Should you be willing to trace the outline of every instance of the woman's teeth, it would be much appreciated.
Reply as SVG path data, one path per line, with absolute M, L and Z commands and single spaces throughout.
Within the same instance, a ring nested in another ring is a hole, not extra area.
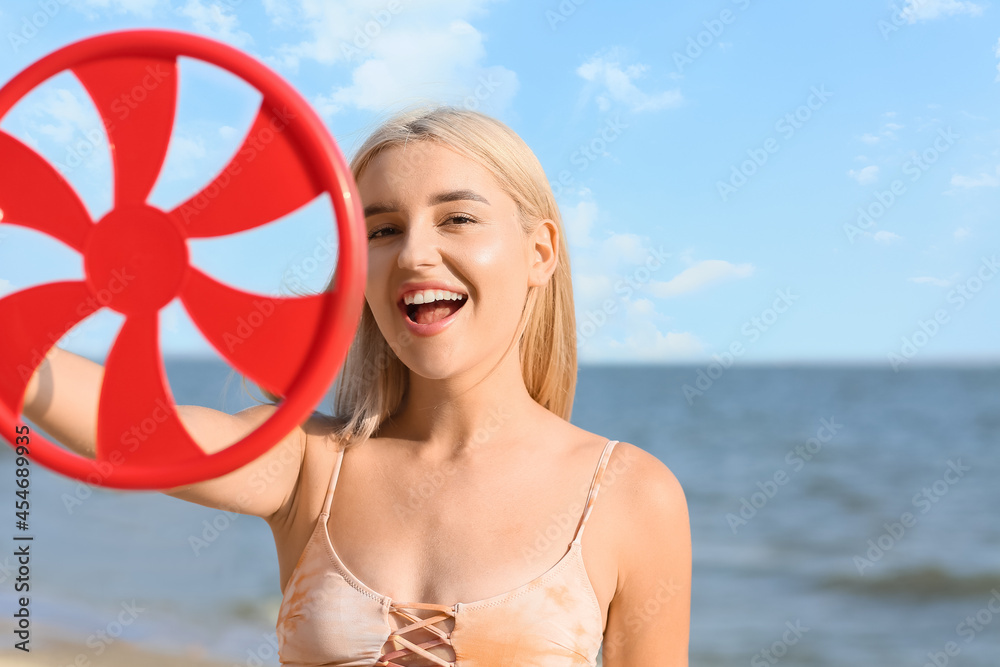
M 464 296 L 461 300 L 450 300 L 448 299 L 408 305 L 406 309 L 409 317 L 412 321 L 421 324 L 430 324 L 441 320 L 451 315 L 463 306 L 466 300 Z
M 429 303 L 437 301 L 454 301 L 466 299 L 466 295 L 461 294 L 445 290 L 425 290 L 417 292 L 413 292 L 404 296 L 404 302 L 407 306 L 415 304 L 420 304 Z

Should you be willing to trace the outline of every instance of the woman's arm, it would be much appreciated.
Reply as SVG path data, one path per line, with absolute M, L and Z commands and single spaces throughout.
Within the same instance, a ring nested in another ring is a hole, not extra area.
M 30 380 L 25 397 L 23 413 L 53 438 L 76 453 L 91 458 L 95 457 L 98 407 L 104 369 L 101 365 L 54 346 Z M 290 505 L 297 483 L 306 440 L 302 427 L 297 427 L 263 456 L 222 477 L 164 491 L 168 495 L 206 506 L 257 516 L 270 520 L 281 516 Z M 177 415 L 192 438 L 206 453 L 214 453 L 240 440 L 267 420 L 277 408 L 270 405 L 258 405 L 233 415 L 199 406 L 177 406 Z
M 691 577 L 691 541 L 689 517 L 684 493 L 674 474 L 654 456 L 644 452 L 625 495 L 627 527 L 619 560 L 618 586 L 609 608 L 602 650 L 603 667 L 632 667 L 638 665 L 656 665 L 660 667 L 688 667 Z

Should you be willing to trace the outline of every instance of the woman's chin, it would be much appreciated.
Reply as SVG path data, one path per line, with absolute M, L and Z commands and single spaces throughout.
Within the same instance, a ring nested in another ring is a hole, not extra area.
M 439 360 L 440 363 L 425 358 L 416 364 L 406 364 L 410 371 L 424 380 L 438 381 L 443 380 L 447 380 L 458 375 L 459 370 L 455 365 L 453 359 L 443 358 Z

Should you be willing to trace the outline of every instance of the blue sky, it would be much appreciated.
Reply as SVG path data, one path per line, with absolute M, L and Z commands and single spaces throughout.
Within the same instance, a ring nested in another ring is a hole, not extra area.
M 926 363 L 1000 361 L 1000 120 L 1000 9 L 984 1 L 922 0 L 824 3 L 767 3 L 756 0 L 719 0 L 708 3 L 614 3 L 597 1 L 381 0 L 264 0 L 17 0 L 0 7 L 0 81 L 5 82 L 33 61 L 75 40 L 114 30 L 153 26 L 195 32 L 228 42 L 272 66 L 311 102 L 347 155 L 382 116 L 410 102 L 438 101 L 478 108 L 510 124 L 537 153 L 557 193 L 571 246 L 581 362 L 707 363 L 731 355 L 733 362 L 866 362 L 894 368 Z M 225 73 L 184 61 L 177 121 L 167 161 L 150 202 L 167 208 L 201 189 L 229 160 L 252 120 L 257 94 Z M 259 293 L 286 294 L 300 287 L 318 290 L 327 274 L 332 221 L 321 201 L 268 226 L 226 238 L 192 242 L 193 263 L 219 279 Z M 34 91 L 0 121 L 0 128 L 28 143 L 58 166 L 99 219 L 110 207 L 110 161 L 97 116 L 79 83 L 64 73 Z M 83 278 L 80 256 L 53 240 L 17 226 L 0 224 L 0 295 L 52 280 Z M 123 319 L 105 309 L 69 332 L 60 345 L 91 357 L 103 357 Z M 214 354 L 176 302 L 162 311 L 161 342 L 167 354 Z

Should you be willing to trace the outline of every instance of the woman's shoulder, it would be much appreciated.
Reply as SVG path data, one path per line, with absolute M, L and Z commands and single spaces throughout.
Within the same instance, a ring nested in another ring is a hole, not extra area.
M 686 498 L 680 482 L 668 465 L 647 450 L 630 442 L 618 440 L 615 444 L 606 465 L 602 482 L 602 494 L 606 492 L 609 497 L 603 498 L 602 502 L 615 507 L 612 511 L 616 516 L 629 517 L 640 525 L 654 524 L 687 510 Z
M 675 476 L 665 463 L 645 449 L 634 444 L 587 431 L 574 425 L 569 425 L 571 438 L 583 444 L 586 456 L 591 456 L 592 450 L 603 450 L 611 441 L 615 443 L 607 464 L 607 474 L 616 470 L 618 475 L 624 475 L 636 485 L 649 486 L 668 492 L 679 487 Z
M 307 450 L 310 446 L 314 450 L 321 449 L 329 453 L 335 453 L 343 444 L 346 439 L 343 435 L 344 429 L 348 423 L 346 419 L 329 415 L 315 410 L 300 426 L 307 440 Z
M 631 474 L 633 483 L 646 488 L 651 492 L 657 492 L 671 494 L 680 491 L 680 484 L 673 472 L 662 460 L 645 449 L 626 441 L 617 441 L 609 465 L 613 462 L 618 462 L 617 468 L 626 467 Z
M 314 412 L 310 417 L 299 425 L 304 441 L 304 448 L 301 467 L 294 494 L 293 509 L 292 514 L 296 521 L 301 516 L 305 516 L 309 521 L 318 512 L 323 500 L 337 454 L 341 447 L 343 439 L 340 434 L 345 424 L 343 420 L 339 420 L 319 412 Z
M 614 499 L 603 498 L 602 503 L 617 505 L 617 511 L 643 511 L 653 506 L 675 506 L 686 503 L 681 485 L 672 471 L 664 462 L 644 448 L 631 443 L 591 432 L 571 424 L 565 424 L 568 428 L 567 436 L 581 445 L 577 450 L 587 461 L 593 461 L 610 442 L 615 441 L 612 451 L 605 465 L 601 491 Z

